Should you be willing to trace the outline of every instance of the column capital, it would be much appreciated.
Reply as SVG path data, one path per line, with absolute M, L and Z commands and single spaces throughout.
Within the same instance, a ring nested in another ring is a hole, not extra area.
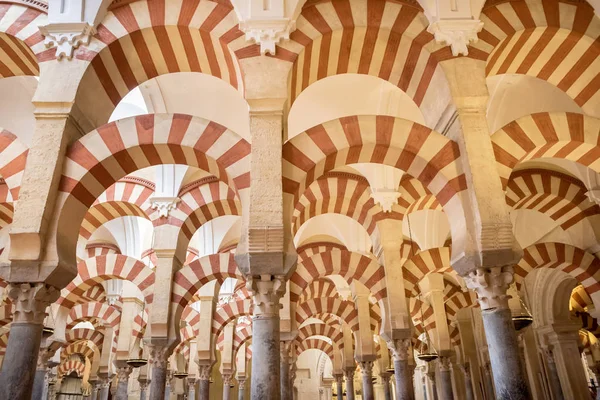
M 337 384 L 341 384 L 343 383 L 343 379 L 344 375 L 343 373 L 336 373 L 338 374 L 333 374 L 335 380 Z
M 287 341 L 281 340 L 280 343 L 280 354 L 282 361 L 287 359 L 289 363 L 290 359 L 290 350 L 292 341 Z
M 440 357 L 438 361 L 438 364 L 441 372 L 447 372 L 451 370 L 451 362 L 449 357 Z
M 470 378 L 470 364 L 469 362 L 465 362 L 461 364 L 459 364 L 459 367 L 462 373 L 466 376 Z
M 222 376 L 223 384 L 229 386 L 231 383 L 233 376 L 233 374 L 229 373 L 223 373 Z
M 348 367 L 343 370 L 344 376 L 345 376 L 347 380 L 353 380 L 356 368 L 357 367 Z
M 408 360 L 409 356 L 409 352 L 411 345 L 411 339 L 395 339 L 387 341 L 388 348 L 391 352 L 394 361 L 403 361 Z
M 149 358 L 153 368 L 160 368 L 165 369 L 167 368 L 168 360 L 170 353 L 168 346 L 152 344 L 148 345 L 149 351 Z
M 48 306 L 59 298 L 60 294 L 60 290 L 44 283 L 10 283 L 7 290 L 8 296 L 12 301 L 14 305 L 13 323 L 22 323 L 37 324 L 41 325 L 47 315 L 46 311 Z
M 499 309 L 509 309 L 508 301 L 511 296 L 507 294 L 508 289 L 514 278 L 514 270 L 512 266 L 501 266 L 503 267 L 480 268 L 471 272 L 464 278 L 468 288 L 474 290 L 477 294 L 482 310 Z
M 133 369 L 131 366 L 125 365 L 126 366 L 121 366 L 117 368 L 117 374 L 118 380 L 119 382 L 128 380 L 131 373 L 132 373 Z
M 370 377 L 371 375 L 372 377 L 373 365 L 373 361 L 360 361 L 359 363 L 361 370 L 362 374 Z
M 198 363 L 199 376 L 199 380 L 204 381 L 209 381 L 212 370 L 212 364 L 202 364 Z
M 392 375 L 392 373 L 387 372 L 383 372 L 379 374 L 379 375 L 384 383 L 388 383 Z
M 284 294 L 286 289 L 285 280 L 283 276 L 261 275 L 261 276 L 248 278 L 247 287 L 252 296 L 254 305 L 254 315 L 261 317 L 274 317 L 279 316 L 279 311 L 282 307 L 279 301 Z

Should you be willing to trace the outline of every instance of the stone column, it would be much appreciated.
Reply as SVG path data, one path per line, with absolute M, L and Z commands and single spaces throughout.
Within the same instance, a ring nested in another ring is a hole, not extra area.
M 344 370 L 344 374 L 346 378 L 346 384 L 347 400 L 355 400 L 354 380 L 355 368 L 356 367 L 351 367 L 349 368 L 345 368 Z
M 171 381 L 168 377 L 165 383 L 164 396 L 164 400 L 168 400 L 170 399 Z
M 549 346 L 543 346 L 542 349 L 548 374 L 548 381 L 553 400 L 564 400 L 564 399 L 560 383 L 560 380 L 553 355 L 551 350 Z
M 150 344 L 149 346 L 149 357 L 152 364 L 152 377 L 150 387 L 150 393 L 149 400 L 165 400 L 165 395 L 167 379 L 167 366 L 169 354 L 166 346 Z
M 337 398 L 338 400 L 342 400 L 343 398 L 343 374 L 334 374 L 334 376 L 336 383 Z
M 390 341 L 387 344 L 392 356 L 394 364 L 394 376 L 395 382 L 396 400 L 415 400 L 413 381 L 413 375 L 409 363 L 410 339 L 399 339 Z
M 91 400 L 98 400 L 98 396 L 101 386 L 100 382 L 98 381 L 96 381 L 92 382 L 94 383 L 90 382 L 92 385 Z M 141 399 L 140 397 L 140 400 L 144 400 L 146 399 Z
M 578 332 L 580 325 L 575 325 L 570 322 L 565 324 L 555 324 L 551 327 L 551 331 L 546 334 L 552 353 L 560 383 L 561 390 L 565 399 L 574 399 L 587 398 L 589 394 L 588 384 L 578 348 Z
M 43 321 L 46 316 L 47 307 L 59 297 L 60 291 L 53 287 L 42 283 L 11 283 L 5 290 L 12 302 L 14 311 L 8 344 L 3 361 L 3 366 L 0 377 L 0 398 L 15 400 L 30 400 L 32 396 L 32 391 L 42 336 Z
M 454 400 L 454 397 L 452 384 L 451 365 L 449 357 L 440 357 L 438 363 L 440 374 L 440 382 L 441 396 L 441 400 Z
M 47 396 L 47 368 L 43 367 L 45 368 L 40 369 L 36 369 L 34 380 L 34 383 L 32 391 L 32 395 L 31 400 L 45 400 Z M 39 367 L 39 360 L 38 365 Z
M 224 374 L 222 375 L 223 381 L 223 400 L 230 400 L 231 391 L 231 387 L 232 374 Z
M 359 363 L 361 368 L 363 388 L 362 389 L 362 400 L 374 400 L 373 377 L 372 373 L 373 367 L 373 361 L 361 361 Z
M 470 365 L 468 362 L 464 362 L 466 363 L 460 364 L 461 373 L 462 372 L 463 373 L 465 389 L 465 400 L 475 400 L 473 389 Z
M 101 386 L 99 400 L 108 400 L 110 387 L 111 383 L 111 379 L 107 377 L 105 378 L 101 378 Z
M 187 399 L 190 400 L 195 400 L 196 398 L 195 388 L 196 380 L 195 378 L 189 378 L 189 376 L 187 380 L 188 392 Z
M 129 377 L 133 369 L 131 366 L 123 365 L 117 368 L 117 374 L 118 380 L 117 387 L 116 400 L 128 400 L 128 383 Z
M 198 389 L 199 395 L 199 400 L 209 400 L 210 383 L 210 379 L 212 368 L 212 364 L 199 364 L 199 385 Z
M 279 300 L 284 293 L 286 286 L 283 277 L 277 277 L 269 275 L 262 275 L 260 279 L 252 278 L 248 285 L 251 290 L 254 306 L 252 347 L 253 347 L 251 384 L 251 400 L 281 400 L 280 383 L 280 326 L 279 311 L 281 307 Z
M 488 345 L 491 366 L 497 400 L 524 400 L 530 398 L 525 374 L 520 358 L 517 337 L 512 320 L 512 316 L 508 303 L 509 296 L 507 294 L 508 287 L 513 281 L 513 266 L 483 268 L 472 271 L 465 279 L 469 288 L 477 292 L 479 302 L 481 306 L 484 329 Z
M 597 384 L 598 382 L 597 392 L 595 400 L 600 400 L 600 364 L 595 362 L 591 367 L 590 365 L 590 370 L 594 373 L 596 380 Z
M 291 400 L 290 379 L 290 356 L 289 354 L 291 341 L 280 341 L 280 386 L 281 400 Z
M 436 386 L 435 372 L 433 368 L 429 368 L 429 369 L 426 374 L 429 379 L 431 391 L 430 396 L 428 396 L 428 399 L 431 398 L 431 400 L 438 400 L 437 385 Z
M 238 381 L 238 400 L 245 400 L 245 386 L 246 380 L 247 379 L 238 377 L 237 379 Z
M 141 380 L 139 381 L 140 387 L 140 400 L 146 400 L 147 398 L 147 392 L 149 384 L 149 381 L 145 380 Z
M 387 373 L 384 373 L 380 374 L 384 388 L 384 396 L 385 400 L 392 400 L 390 385 L 390 378 L 391 374 L 386 372 Z

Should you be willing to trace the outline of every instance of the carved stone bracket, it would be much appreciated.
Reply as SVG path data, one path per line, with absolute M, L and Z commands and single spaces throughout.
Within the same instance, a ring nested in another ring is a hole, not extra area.
M 52 23 L 44 26 L 40 26 L 40 31 L 45 37 L 44 44 L 49 48 L 56 46 L 56 57 L 60 60 L 64 58 L 71 61 L 75 49 L 82 45 L 89 45 L 92 36 L 96 33 L 96 29 L 91 25 L 86 22 L 73 22 L 71 23 Z
M 396 191 L 390 190 L 379 190 L 372 192 L 371 196 L 377 204 L 379 204 L 382 209 L 385 213 L 391 213 L 393 205 L 397 204 L 400 193 Z
M 289 40 L 290 33 L 295 30 L 295 21 L 288 18 L 278 18 L 276 19 L 250 19 L 245 21 L 241 21 L 239 25 L 240 30 L 244 32 L 246 39 L 260 45 L 260 50 L 262 55 L 268 54 L 275 55 L 276 51 L 274 46 L 283 40 Z
M 54 287 L 41 283 L 10 283 L 8 289 L 8 296 L 13 302 L 14 308 L 13 323 L 20 323 L 42 324 L 47 315 L 46 311 L 49 305 L 57 300 L 60 295 L 60 291 Z
M 440 20 L 429 25 L 428 31 L 434 35 L 436 42 L 450 46 L 452 51 L 453 56 L 457 56 L 461 54 L 465 56 L 468 55 L 468 45 L 478 41 L 477 33 L 481 31 L 483 27 L 483 22 L 476 20 Z
M 388 348 L 391 352 L 394 361 L 399 360 L 403 361 L 408 360 L 411 343 L 410 339 L 395 339 L 387 342 Z
M 150 201 L 152 209 L 157 210 L 160 218 L 167 218 L 171 210 L 175 209 L 180 201 L 179 197 L 152 197 Z
M 510 284 L 513 282 L 514 276 L 513 266 L 505 266 L 503 267 L 482 268 L 471 272 L 470 274 L 464 277 L 468 287 L 476 292 L 478 296 L 478 300 L 481 306 L 482 310 L 497 309 L 508 309 L 508 300 L 512 297 L 506 293 Z
M 170 354 L 169 350 L 167 346 L 163 346 L 150 344 L 148 345 L 150 362 L 152 363 L 153 368 L 159 368 L 166 369 L 168 364 L 168 359 Z
M 252 295 L 254 303 L 254 316 L 277 317 L 282 306 L 279 302 L 286 289 L 284 277 L 263 275 L 259 278 L 250 278 L 247 283 L 247 287 Z

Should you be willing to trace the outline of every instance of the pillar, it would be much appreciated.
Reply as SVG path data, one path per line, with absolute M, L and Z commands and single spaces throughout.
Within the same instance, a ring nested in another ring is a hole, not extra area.
M 15 400 L 31 400 L 32 392 L 42 336 L 43 321 L 46 316 L 47 307 L 59 297 L 60 291 L 55 288 L 43 283 L 32 284 L 28 283 L 17 284 L 11 283 L 6 289 L 8 296 L 12 301 L 14 311 L 8 344 L 3 361 L 4 368 L 2 369 L 0 377 L 0 398 Z
M 373 361 L 361 361 L 359 363 L 361 368 L 363 388 L 362 389 L 362 400 L 374 400 L 373 376 L 372 374 L 373 366 Z
M 254 305 L 252 348 L 253 347 L 251 384 L 251 400 L 281 400 L 280 383 L 280 326 L 279 313 L 280 305 L 279 300 L 285 291 L 285 282 L 282 277 L 276 277 L 268 275 L 263 275 L 258 279 L 251 279 L 252 294 Z
M 343 374 L 334 374 L 334 376 L 336 383 L 337 398 L 338 400 L 342 400 L 343 398 Z
M 490 361 L 497 400 L 524 400 L 530 398 L 525 374 L 520 358 L 517 337 L 512 320 L 512 315 L 508 303 L 509 296 L 507 294 L 508 287 L 513 281 L 513 266 L 481 268 L 471 272 L 465 279 L 469 288 L 476 291 L 481 308 L 483 322 L 489 353 Z
M 440 357 L 438 363 L 440 374 L 440 384 L 441 400 L 453 400 L 454 398 L 452 383 L 451 366 L 450 359 L 447 357 Z
M 108 400 L 110 387 L 111 383 L 111 379 L 107 377 L 103 378 L 101 378 L 101 386 L 99 394 L 99 400 Z
M 291 341 L 280 341 L 280 386 L 281 400 L 291 400 L 290 379 L 290 356 L 289 354 Z
M 117 368 L 117 372 L 118 380 L 117 387 L 116 400 L 128 400 L 128 380 L 133 368 L 129 366 L 125 365 Z
M 149 400 L 164 400 L 167 380 L 167 366 L 169 354 L 166 346 L 150 344 L 149 347 L 149 353 L 150 361 L 152 364 L 152 377 L 150 387 L 150 393 Z
M 209 400 L 210 382 L 210 377 L 212 369 L 212 364 L 199 364 L 199 386 L 198 388 L 199 400 Z
M 394 365 L 394 376 L 395 382 L 396 400 L 415 400 L 412 373 L 409 364 L 410 339 L 399 339 L 386 342 L 391 353 Z
M 548 381 L 553 400 L 564 400 L 559 377 L 555 362 L 554 357 L 551 350 L 547 345 L 542 348 L 546 364 L 548 376 Z
M 344 368 L 344 374 L 346 378 L 346 384 L 347 400 L 355 400 L 354 380 L 355 368 L 355 367 Z
M 384 373 L 380 374 L 384 388 L 384 396 L 385 400 L 392 400 L 390 384 L 390 374 L 386 372 L 387 373 Z
M 459 365 L 462 373 L 463 373 L 465 389 L 465 400 L 475 400 L 473 389 L 471 373 L 470 364 L 467 362 L 464 363 Z
M 569 323 L 562 325 L 555 324 L 550 332 L 546 334 L 551 349 L 563 396 L 567 399 L 574 399 L 587 398 L 589 394 L 588 384 L 578 348 L 578 331 L 579 325 Z
M 231 388 L 232 374 L 224 374 L 222 375 L 223 381 L 223 400 L 230 400 L 231 392 Z
M 34 385 L 32 391 L 32 395 L 31 400 L 45 400 L 47 396 L 47 369 L 44 365 L 43 368 L 36 369 L 34 380 Z M 38 367 L 40 366 L 38 360 Z
M 140 400 L 146 400 L 147 398 L 147 392 L 149 384 L 150 383 L 146 380 L 141 380 L 139 381 L 140 389 Z
M 168 400 L 170 399 L 171 383 L 170 379 L 167 379 L 165 384 L 164 393 L 164 400 Z
M 246 380 L 247 379 L 238 377 L 237 379 L 238 383 L 238 400 L 245 400 L 245 386 Z
M 99 381 L 95 381 L 93 382 L 89 382 L 92 384 L 91 399 L 92 400 L 98 400 L 98 396 L 100 389 L 101 385 Z M 140 398 L 140 400 L 146 400 L 141 398 Z
M 429 366 L 428 365 L 428 369 L 426 373 L 427 376 L 430 384 L 429 386 L 431 390 L 428 394 L 427 398 L 431 400 L 438 400 L 437 386 L 436 383 L 435 374 L 435 370 Z
M 195 378 L 189 378 L 188 376 L 187 382 L 188 388 L 188 392 L 187 399 L 190 400 L 195 400 L 196 398 L 195 388 L 196 380 Z

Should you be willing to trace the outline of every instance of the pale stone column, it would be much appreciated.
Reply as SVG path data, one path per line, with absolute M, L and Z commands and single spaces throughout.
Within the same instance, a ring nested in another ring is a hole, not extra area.
M 465 389 L 465 400 L 475 400 L 473 389 L 471 373 L 471 370 L 469 362 L 465 362 L 465 363 L 459 365 L 460 368 L 462 373 L 463 373 Z
M 99 400 L 108 400 L 110 387 L 111 385 L 111 379 L 108 377 L 101 378 L 101 387 L 100 391 Z
M 210 378 L 212 370 L 212 364 L 198 364 L 199 376 L 199 385 L 198 389 L 199 395 L 199 400 L 209 400 L 210 384 Z
M 359 363 L 361 368 L 362 376 L 362 400 L 374 400 L 374 391 L 372 377 L 373 379 L 372 369 L 373 371 L 373 361 L 361 361 Z
M 120 363 L 118 364 L 122 364 L 117 368 L 117 374 L 118 380 L 117 387 L 116 400 L 128 400 L 128 389 L 129 377 L 133 369 L 133 368 L 125 364 Z
M 563 395 L 565 399 L 579 399 L 587 398 L 589 394 L 585 372 L 578 349 L 578 325 L 570 324 L 552 326 L 552 331 L 546 334 L 552 353 L 560 383 Z
M 396 400 L 414 400 L 415 396 L 411 369 L 409 365 L 409 361 L 410 339 L 395 339 L 397 340 L 388 341 L 387 344 L 388 348 L 391 352 L 394 364 L 394 374 L 395 382 Z
M 46 400 L 48 396 L 49 370 L 49 362 L 55 352 L 54 346 L 48 347 L 46 342 L 47 338 L 42 338 L 43 343 L 38 354 L 37 366 L 34 381 L 33 391 L 31 399 L 34 400 Z
M 441 396 L 441 400 L 453 400 L 454 398 L 452 383 L 451 369 L 451 365 L 449 357 L 440 357 L 438 363 L 440 374 L 440 382 Z
M 481 308 L 485 334 L 488 345 L 490 360 L 497 400 L 522 400 L 529 399 L 529 392 L 525 374 L 520 358 L 517 336 L 513 325 L 511 312 L 508 303 L 507 289 L 513 280 L 513 268 L 510 266 L 479 269 L 470 273 L 465 279 L 469 288 L 476 291 Z
M 337 399 L 342 400 L 343 398 L 343 374 L 334 374 L 335 382 L 336 380 L 336 385 Z
M 561 387 L 560 380 L 555 362 L 554 357 L 551 350 L 548 346 L 543 346 L 542 349 L 546 363 L 547 370 L 548 374 L 548 381 L 552 395 L 552 400 L 562 400 L 564 399 Z
M 348 367 L 344 369 L 344 373 L 346 380 L 346 384 L 347 400 L 355 400 L 354 380 L 355 368 L 356 367 Z
M 247 379 L 238 377 L 237 379 L 238 383 L 238 400 L 245 400 L 245 388 L 246 380 Z
M 150 387 L 150 393 L 149 400 L 164 400 L 167 380 L 167 367 L 169 355 L 168 348 L 164 346 L 149 344 L 149 353 L 150 361 L 152 364 L 152 377 Z
M 31 400 L 34 380 L 42 336 L 43 321 L 46 316 L 47 307 L 59 297 L 60 291 L 53 287 L 42 283 L 33 284 L 27 283 L 10 283 L 6 290 L 13 303 L 14 312 L 7 349 L 3 361 L 3 367 L 0 378 L 0 398 L 15 400 Z
M 164 396 L 163 400 L 168 400 L 170 399 L 171 383 L 170 379 L 167 378 L 166 383 L 165 381 Z
M 230 400 L 231 396 L 231 387 L 232 374 L 228 373 L 222 375 L 223 381 L 223 400 Z
M 277 277 L 263 274 L 260 279 L 252 278 L 248 285 L 251 290 L 254 303 L 253 330 L 252 344 L 253 348 L 251 386 L 251 400 L 280 400 L 281 396 L 280 389 L 280 327 L 279 313 L 280 305 L 279 301 L 285 290 L 285 283 L 282 277 Z
M 289 354 L 291 345 L 291 341 L 280 341 L 280 384 L 281 400 L 291 400 L 290 379 L 290 356 Z
M 141 380 L 139 381 L 140 387 L 140 400 L 146 400 L 147 398 L 147 392 L 149 385 L 149 381 L 145 380 Z
M 428 378 L 430 386 L 429 384 L 430 392 L 426 391 L 427 394 L 428 392 L 427 398 L 433 400 L 438 400 L 437 386 L 436 383 L 435 374 L 435 370 L 429 366 L 427 371 L 426 374 L 429 379 Z
M 384 388 L 384 396 L 385 400 L 392 400 L 391 390 L 390 385 L 390 378 L 391 374 L 387 373 L 381 373 L 380 376 L 382 380 Z
M 91 400 L 98 400 L 98 398 L 99 392 L 101 388 L 101 384 L 100 381 L 95 381 L 94 383 L 93 381 L 92 389 Z M 144 399 L 146 398 L 142 399 L 140 396 L 140 400 L 146 400 Z
M 195 392 L 196 379 L 194 378 L 189 378 L 188 376 L 187 382 L 188 390 L 187 399 L 190 400 L 195 400 L 196 398 L 196 390 Z

